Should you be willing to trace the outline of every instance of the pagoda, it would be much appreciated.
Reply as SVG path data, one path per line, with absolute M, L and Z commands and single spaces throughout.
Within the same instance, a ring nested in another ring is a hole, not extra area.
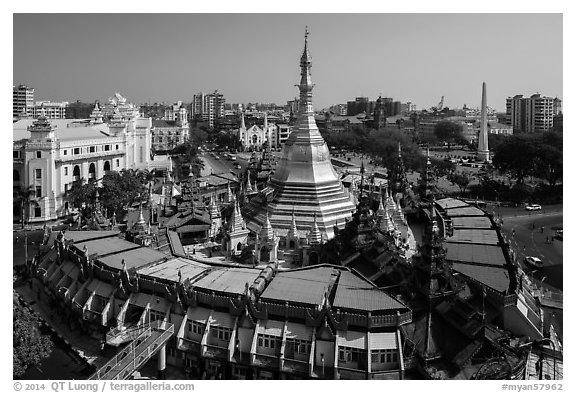
M 298 86 L 300 91 L 300 108 L 295 122 L 293 131 L 286 142 L 278 164 L 266 187 L 245 208 L 244 212 L 248 222 L 248 227 L 253 231 L 258 231 L 266 221 L 266 212 L 268 212 L 270 221 L 279 235 L 285 236 L 291 227 L 293 212 L 298 228 L 312 228 L 316 214 L 316 224 L 321 232 L 328 238 L 334 237 L 334 226 L 338 223 L 343 227 L 345 220 L 350 218 L 355 208 L 332 165 L 327 144 L 322 137 L 315 122 L 312 101 L 311 60 L 307 44 L 308 33 L 306 29 L 304 49 L 300 60 L 301 80 Z

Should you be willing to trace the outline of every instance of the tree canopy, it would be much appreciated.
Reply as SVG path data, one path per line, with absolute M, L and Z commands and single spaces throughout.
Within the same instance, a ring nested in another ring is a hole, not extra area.
M 537 134 L 515 134 L 505 139 L 495 150 L 493 161 L 494 166 L 501 171 L 508 172 L 516 181 L 517 185 L 524 184 L 524 179 L 528 176 L 535 176 L 547 180 L 550 186 L 555 186 L 562 179 L 563 169 L 562 135 L 557 132 L 548 131 L 548 132 Z
M 53 344 L 48 336 L 42 335 L 39 330 L 37 317 L 24 308 L 20 306 L 13 304 L 13 375 L 15 379 L 23 376 L 27 369 L 31 366 L 40 364 L 42 360 L 49 357 L 53 347 Z
M 453 144 L 467 143 L 467 142 L 463 135 L 463 128 L 460 124 L 450 121 L 440 121 L 434 125 L 434 135 L 441 141 L 448 143 L 448 149 L 452 143 Z

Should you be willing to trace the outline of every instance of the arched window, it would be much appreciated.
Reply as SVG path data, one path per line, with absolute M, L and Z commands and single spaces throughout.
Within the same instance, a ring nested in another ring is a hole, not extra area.
M 294 240 L 291 240 L 289 243 L 289 247 L 290 249 L 294 249 L 295 248 L 295 244 Z
M 237 251 L 241 251 L 242 249 L 242 243 L 240 242 L 238 242 L 236 247 Z
M 104 164 L 104 171 L 107 172 L 111 170 L 111 168 L 110 161 L 105 161 Z
M 20 181 L 20 175 L 18 171 L 17 170 L 13 170 L 13 181 L 18 182 Z
M 75 165 L 73 171 L 73 175 L 74 177 L 78 177 L 79 179 L 80 175 L 80 167 L 77 165 Z
M 89 179 L 93 180 L 94 179 L 96 178 L 96 168 L 94 163 L 91 163 L 89 167 Z

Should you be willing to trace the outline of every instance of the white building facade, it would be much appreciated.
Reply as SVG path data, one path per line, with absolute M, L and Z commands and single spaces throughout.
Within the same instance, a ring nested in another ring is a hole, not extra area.
M 97 115 L 87 120 L 69 119 L 50 120 L 43 116 L 36 120 L 28 119 L 20 120 L 13 124 L 13 187 L 27 188 L 32 186 L 36 193 L 27 216 L 29 222 L 42 222 L 64 216 L 70 211 L 65 195 L 75 182 L 81 179 L 98 181 L 110 170 L 119 171 L 123 169 L 150 169 L 153 165 L 150 153 L 151 145 L 151 118 L 139 118 L 137 110 L 134 117 L 123 117 L 117 110 L 108 124 Z M 100 112 L 97 106 L 94 112 Z

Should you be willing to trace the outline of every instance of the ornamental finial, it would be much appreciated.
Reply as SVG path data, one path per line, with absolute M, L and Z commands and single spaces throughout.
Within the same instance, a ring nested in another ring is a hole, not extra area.
M 305 40 L 307 40 L 309 33 L 308 27 L 306 25 L 305 30 Z

